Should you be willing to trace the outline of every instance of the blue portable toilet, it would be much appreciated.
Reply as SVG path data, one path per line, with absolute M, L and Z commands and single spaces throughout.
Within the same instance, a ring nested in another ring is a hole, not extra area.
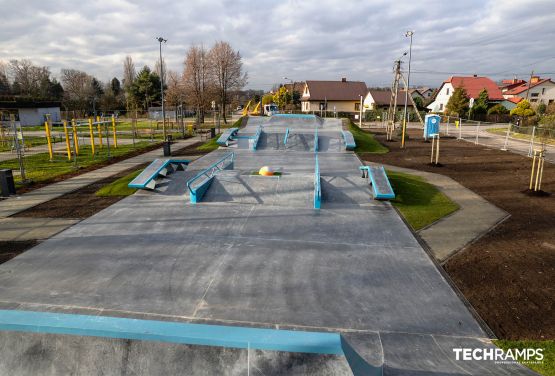
M 425 116 L 425 121 L 424 134 L 423 136 L 426 141 L 430 136 L 434 135 L 439 134 L 439 129 L 441 117 L 438 115 L 429 114 Z

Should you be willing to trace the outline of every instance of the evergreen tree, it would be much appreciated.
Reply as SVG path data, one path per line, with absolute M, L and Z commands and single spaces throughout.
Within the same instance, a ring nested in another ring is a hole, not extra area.
M 145 110 L 147 110 L 149 106 L 151 106 L 153 102 L 160 101 L 161 94 L 160 91 L 160 87 L 161 83 L 158 75 L 152 72 L 148 66 L 144 66 L 137 76 L 132 85 L 130 86 L 129 91 L 130 99 L 138 106 Z
M 463 116 L 468 112 L 469 100 L 467 96 L 467 93 L 465 89 L 461 87 L 455 89 L 446 106 L 446 114 L 450 115 Z

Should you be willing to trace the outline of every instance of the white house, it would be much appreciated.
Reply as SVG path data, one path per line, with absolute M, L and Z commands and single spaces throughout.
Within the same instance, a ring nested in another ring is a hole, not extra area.
M 461 87 L 465 89 L 467 94 L 467 97 L 477 99 L 480 93 L 483 89 L 487 90 L 490 102 L 501 102 L 505 99 L 501 91 L 494 81 L 486 77 L 470 76 L 472 77 L 460 77 L 454 76 L 443 82 L 443 83 L 438 90 L 433 101 L 427 108 L 434 112 L 445 112 L 446 106 L 455 89 Z
M 550 78 L 542 79 L 537 76 L 533 76 L 529 83 L 525 81 L 521 81 L 521 84 L 504 91 L 503 92 L 503 96 L 507 99 L 517 97 L 523 99 L 527 97 L 532 105 L 542 103 L 547 105 L 553 103 L 555 100 L 555 83 Z

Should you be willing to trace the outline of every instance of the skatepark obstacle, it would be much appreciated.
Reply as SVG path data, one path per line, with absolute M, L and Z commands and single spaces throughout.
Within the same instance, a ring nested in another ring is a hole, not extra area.
M 190 161 L 186 160 L 158 159 L 156 159 L 148 166 L 134 179 L 128 184 L 128 188 L 147 189 L 155 189 L 157 183 L 156 180 L 160 177 L 165 177 L 169 174 L 177 170 L 185 170 Z
M 360 166 L 359 168 L 363 174 L 362 178 L 368 178 L 373 190 L 374 195 L 374 199 L 379 200 L 386 199 L 384 200 L 395 199 L 395 194 L 383 166 Z

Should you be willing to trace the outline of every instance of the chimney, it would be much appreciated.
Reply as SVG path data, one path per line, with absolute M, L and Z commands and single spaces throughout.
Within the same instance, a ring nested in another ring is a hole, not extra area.
M 340 80 L 343 82 L 347 82 L 347 78 L 345 77 L 344 77 Z
M 477 74 L 474 74 L 473 77 L 476 78 L 478 77 Z
M 538 76 L 532 76 L 530 81 L 532 85 L 533 84 L 534 84 L 540 81 L 540 77 Z

